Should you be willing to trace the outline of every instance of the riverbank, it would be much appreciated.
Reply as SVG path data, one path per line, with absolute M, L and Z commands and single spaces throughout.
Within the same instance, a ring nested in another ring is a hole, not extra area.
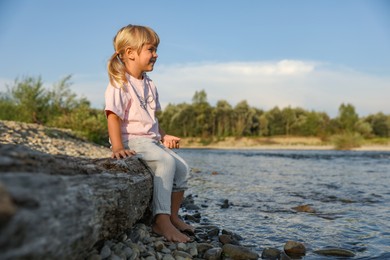
M 4 121 L 0 120 L 0 143 L 4 143 L 23 144 L 33 149 L 52 154 L 64 154 L 72 156 L 78 156 L 96 158 L 110 157 L 111 153 L 109 148 L 91 143 L 81 139 L 68 129 L 61 129 L 46 127 L 41 125 L 10 121 Z M 317 137 L 274 136 L 276 137 L 243 137 L 239 138 L 233 137 L 228 137 L 217 140 L 204 140 L 200 138 L 182 138 L 180 143 L 181 148 L 200 149 L 204 148 L 209 149 L 250 149 L 273 150 L 335 150 L 335 146 L 329 141 L 324 141 Z M 390 151 L 390 139 L 376 142 L 365 140 L 360 147 L 350 149 L 358 151 Z
M 326 142 L 316 137 L 294 137 L 280 136 L 278 137 L 261 137 L 255 138 L 243 137 L 237 138 L 233 137 L 229 137 L 219 140 L 203 140 L 200 138 L 181 138 L 181 148 L 189 148 L 198 149 L 202 148 L 215 149 L 251 149 L 274 150 L 335 150 L 335 146 L 330 142 Z M 390 151 L 390 141 L 385 141 L 378 143 L 368 141 L 364 141 L 362 145 L 350 150 L 363 151 Z

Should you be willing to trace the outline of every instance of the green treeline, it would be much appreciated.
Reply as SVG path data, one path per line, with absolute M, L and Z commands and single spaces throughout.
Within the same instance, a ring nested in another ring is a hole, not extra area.
M 341 104 L 339 108 L 339 112 L 337 117 L 332 119 L 325 112 L 308 111 L 302 108 L 297 108 L 287 107 L 282 109 L 275 107 L 267 111 L 262 110 L 248 105 L 247 101 L 242 101 L 233 107 L 225 100 L 219 100 L 214 108 L 208 103 L 206 91 L 202 90 L 194 94 L 191 104 L 184 103 L 176 105 L 170 104 L 161 112 L 160 119 L 160 123 L 163 129 L 172 134 L 184 137 L 200 137 L 207 138 L 212 137 L 221 138 L 230 136 L 239 137 L 261 137 L 287 135 L 300 136 L 313 136 L 325 138 L 338 134 L 342 134 L 351 133 L 359 135 L 365 138 L 384 137 L 390 137 L 390 115 L 386 115 L 381 112 L 361 118 L 357 114 L 353 105 L 349 104 Z
M 6 120 L 19 121 L 29 123 L 38 123 L 46 126 L 71 129 L 78 135 L 96 143 L 106 145 L 108 143 L 106 119 L 102 109 L 95 109 L 91 108 L 90 103 L 87 99 L 77 97 L 77 95 L 71 91 L 71 76 L 68 76 L 53 85 L 49 90 L 44 87 L 41 78 L 26 77 L 22 80 L 16 79 L 12 86 L 7 86 L 7 92 L 0 92 L 0 120 Z
M 208 103 L 206 91 L 202 90 L 195 92 L 191 103 L 170 104 L 162 111 L 158 115 L 161 126 L 168 133 L 182 137 L 200 137 L 205 140 L 218 140 L 227 137 L 266 137 L 286 135 L 293 136 L 315 136 L 326 140 L 332 137 L 342 142 L 347 138 L 355 140 L 390 137 L 390 116 L 380 112 L 364 117 L 359 117 L 352 104 L 340 104 L 339 113 L 335 118 L 330 118 L 325 112 L 308 111 L 302 108 L 287 107 L 282 109 L 275 107 L 267 111 L 250 106 L 245 100 L 240 102 L 234 107 L 225 100 L 218 101 L 214 107 Z M 28 77 L 21 80 L 16 79 L 12 86 L 7 86 L 7 92 L 0 92 L 0 119 L 42 124 L 47 126 L 63 128 L 70 128 L 89 140 L 99 144 L 108 145 L 108 140 L 106 119 L 102 109 L 91 108 L 89 101 L 84 98 L 80 98 L 70 90 L 72 76 L 68 76 L 53 85 L 52 89 L 45 89 L 41 78 Z

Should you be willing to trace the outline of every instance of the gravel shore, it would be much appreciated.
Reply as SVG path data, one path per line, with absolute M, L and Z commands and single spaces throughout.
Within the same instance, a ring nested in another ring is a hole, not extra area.
M 111 153 L 109 148 L 94 144 L 76 136 L 71 130 L 46 127 L 41 125 L 10 121 L 6 121 L 0 120 L 0 144 L 16 144 L 23 145 L 32 149 L 46 153 L 56 155 L 65 155 L 77 157 L 96 158 L 105 158 L 109 157 Z

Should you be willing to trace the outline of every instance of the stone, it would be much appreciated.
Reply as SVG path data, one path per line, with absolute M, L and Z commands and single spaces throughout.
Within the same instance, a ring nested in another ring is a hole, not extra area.
M 233 239 L 232 238 L 231 236 L 226 234 L 223 234 L 219 236 L 219 241 L 223 244 L 232 244 Z
M 222 251 L 222 249 L 217 247 L 216 248 L 212 248 L 206 251 L 203 257 L 204 259 L 211 260 L 217 260 L 221 259 Z
M 90 254 L 92 255 L 88 256 L 87 260 L 101 260 L 102 258 L 100 255 L 96 254 Z
M 208 237 L 215 237 L 219 235 L 220 231 L 221 230 L 217 227 L 212 227 L 208 229 L 207 232 Z
M 188 243 L 187 247 L 188 245 L 188 247 L 187 251 L 190 255 L 194 257 L 198 255 L 198 252 L 196 243 Z
M 306 254 L 306 248 L 303 243 L 295 241 L 287 241 L 285 245 L 284 246 L 284 250 L 287 255 L 290 256 L 296 257 L 303 256 Z
M 186 251 L 187 249 L 187 245 L 184 243 L 178 243 L 176 247 L 177 247 L 177 250 L 182 251 Z
M 85 259 L 87 254 L 98 241 L 112 238 L 125 231 L 142 218 L 149 207 L 153 188 L 152 176 L 150 170 L 140 159 L 130 158 L 119 160 L 107 158 L 97 159 L 64 155 L 53 155 L 34 150 L 22 145 L 1 144 L 0 149 L 0 162 L 3 157 L 11 158 L 12 162 L 4 166 L 0 165 L 0 181 L 10 197 L 17 211 L 11 209 L 7 210 L 8 221 L 2 228 L 0 234 L 0 259 Z M 90 165 L 94 165 L 92 171 Z
M 126 257 L 127 258 L 131 257 L 133 254 L 133 250 L 129 247 L 126 246 L 123 250 L 124 253 Z
M 162 242 L 164 241 L 156 241 L 155 245 L 154 245 L 156 250 L 158 251 L 162 251 L 165 247 L 164 243 Z
M 162 260 L 175 260 L 175 258 L 171 255 L 167 254 L 163 256 Z
M 316 210 L 309 205 L 302 205 L 294 207 L 292 209 L 298 212 L 314 213 L 316 213 Z
M 282 251 L 276 248 L 264 248 L 262 252 L 261 258 L 264 259 L 272 260 L 276 260 L 280 259 L 281 252 Z
M 211 245 L 207 243 L 198 243 L 197 245 L 197 249 L 200 254 L 203 254 L 208 250 L 212 248 L 212 245 Z
M 108 246 L 104 246 L 101 251 L 100 254 L 101 258 L 108 258 L 111 254 L 111 250 Z
M 280 260 L 290 260 L 293 259 L 289 257 L 284 251 L 282 251 L 280 256 Z M 300 259 L 303 257 L 295 257 L 297 258 L 293 258 L 294 259 Z
M 340 248 L 323 248 L 325 249 L 321 249 L 313 251 L 316 254 L 327 256 L 348 257 L 354 257 L 355 255 L 355 253 L 349 250 Z
M 180 257 L 186 259 L 192 259 L 192 257 L 189 253 L 182 251 L 175 251 L 174 250 L 173 255 L 175 258 Z
M 118 256 L 114 254 L 113 254 L 107 259 L 112 260 L 122 260 L 121 257 Z
M 253 260 L 258 259 L 258 254 L 245 247 L 241 246 L 234 245 L 230 244 L 226 244 L 222 246 L 223 253 L 224 255 L 234 260 Z
M 221 205 L 220 207 L 223 209 L 231 207 L 230 206 L 230 204 L 228 199 L 225 199 Z

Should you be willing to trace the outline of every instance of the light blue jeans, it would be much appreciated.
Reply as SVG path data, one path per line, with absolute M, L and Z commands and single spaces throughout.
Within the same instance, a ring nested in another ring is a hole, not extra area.
M 176 192 L 185 191 L 187 188 L 187 181 L 189 174 L 189 168 L 186 162 L 177 154 L 170 149 L 166 147 L 160 142 L 150 138 L 144 138 L 140 137 L 131 139 L 124 143 L 124 147 L 135 151 L 142 156 L 142 158 L 151 169 L 154 176 L 153 180 L 154 184 L 153 193 L 153 216 L 160 214 L 171 214 L 171 196 L 172 192 Z

